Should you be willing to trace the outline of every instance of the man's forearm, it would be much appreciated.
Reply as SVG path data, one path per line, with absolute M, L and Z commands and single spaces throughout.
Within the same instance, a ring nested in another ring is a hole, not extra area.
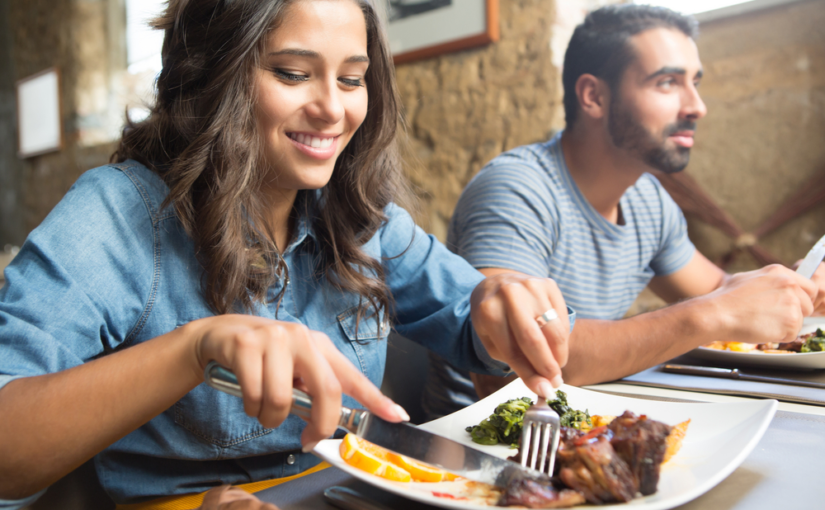
M 570 340 L 570 357 L 562 372 L 566 383 L 579 386 L 616 380 L 663 362 L 713 340 L 714 328 L 708 322 L 709 313 L 702 313 L 700 304 L 690 301 L 659 310 L 620 320 L 598 320 L 578 319 Z

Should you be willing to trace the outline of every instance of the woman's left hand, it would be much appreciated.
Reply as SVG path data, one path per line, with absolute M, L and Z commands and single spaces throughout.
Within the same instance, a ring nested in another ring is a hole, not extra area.
M 261 502 L 256 496 L 248 493 L 241 489 L 227 485 L 224 485 L 210 490 L 206 493 L 202 505 L 196 510 L 279 510 L 274 504 Z
M 473 325 L 480 339 L 490 356 L 509 365 L 531 390 L 544 397 L 552 397 L 554 388 L 562 384 L 561 368 L 567 363 L 568 355 L 569 323 L 566 304 L 558 287 L 552 279 L 535 277 L 510 271 L 489 276 L 474 289 L 471 300 L 471 311 Z M 558 314 L 558 318 L 542 325 L 537 319 L 551 308 Z

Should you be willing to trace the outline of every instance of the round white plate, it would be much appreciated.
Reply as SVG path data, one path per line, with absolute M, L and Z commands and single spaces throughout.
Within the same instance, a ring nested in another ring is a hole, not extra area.
M 673 425 L 690 418 L 691 422 L 679 453 L 667 463 L 663 465 L 657 493 L 624 504 L 604 505 L 599 509 L 622 509 L 628 506 L 645 510 L 661 510 L 676 507 L 694 499 L 712 488 L 735 470 L 753 449 L 766 431 L 777 408 L 775 400 L 756 400 L 722 404 L 666 402 L 628 398 L 564 386 L 571 406 L 578 409 L 588 409 L 591 414 L 618 415 L 627 410 Z M 485 446 L 472 443 L 464 427 L 476 424 L 490 415 L 498 404 L 512 398 L 527 396 L 535 399 L 536 395 L 528 390 L 521 380 L 517 380 L 483 400 L 458 412 L 421 426 L 428 430 L 503 458 L 510 456 L 515 452 L 503 445 Z M 442 492 L 433 484 L 431 490 L 423 483 L 407 484 L 392 482 L 351 467 L 342 460 L 339 454 L 340 440 L 327 440 L 320 443 L 313 452 L 333 465 L 366 482 L 398 495 L 443 508 L 464 509 L 484 509 L 489 507 L 476 503 L 434 496 L 433 492 Z
M 756 350 L 749 352 L 738 352 L 700 347 L 687 353 L 691 357 L 697 358 L 727 365 L 758 367 L 762 368 L 777 369 L 806 370 L 825 369 L 825 352 L 782 354 L 774 354 L 766 353 Z M 825 317 L 811 317 L 804 320 L 800 334 L 812 333 L 818 328 L 825 330 Z

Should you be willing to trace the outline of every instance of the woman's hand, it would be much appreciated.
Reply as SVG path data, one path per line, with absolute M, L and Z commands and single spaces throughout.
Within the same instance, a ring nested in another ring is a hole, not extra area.
M 565 301 L 555 282 L 551 279 L 534 277 L 511 271 L 494 273 L 484 272 L 489 276 L 474 289 L 471 300 L 472 319 L 475 330 L 491 357 L 506 363 L 519 375 L 528 387 L 542 397 L 552 397 L 553 388 L 562 385 L 561 368 L 566 364 L 568 356 L 569 322 Z M 540 325 L 536 318 L 552 308 L 558 313 L 558 319 Z
M 293 386 L 307 392 L 313 399 L 310 424 L 304 429 L 301 439 L 305 451 L 312 449 L 317 442 L 330 436 L 335 432 L 340 414 L 342 392 L 350 395 L 375 414 L 389 421 L 397 422 L 410 419 L 403 409 L 381 393 L 334 345 L 326 335 L 309 329 L 300 324 L 244 315 L 224 315 L 197 320 L 185 325 L 194 340 L 195 368 L 201 374 L 208 363 L 213 360 L 235 372 L 242 390 L 245 411 L 249 416 L 256 417 L 264 427 L 273 428 L 281 424 L 287 416 L 291 407 Z
M 261 502 L 257 497 L 238 488 L 225 485 L 210 490 L 205 494 L 203 503 L 197 510 L 279 510 L 274 504 Z

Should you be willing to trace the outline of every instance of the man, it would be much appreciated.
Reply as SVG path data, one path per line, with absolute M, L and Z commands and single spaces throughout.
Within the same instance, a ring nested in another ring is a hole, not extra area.
M 696 21 L 664 8 L 634 5 L 609 6 L 593 12 L 575 30 L 565 56 L 563 76 L 566 129 L 548 142 L 524 146 L 500 155 L 482 169 L 463 192 L 453 216 L 447 244 L 487 276 L 516 271 L 554 279 L 578 317 L 569 344 L 569 360 L 563 371 L 565 383 L 582 385 L 614 380 L 650 367 L 712 341 L 773 342 L 794 339 L 805 316 L 824 311 L 825 266 L 821 265 L 812 282 L 778 265 L 730 276 L 706 259 L 690 242 L 682 213 L 650 171 L 679 172 L 687 166 L 697 123 L 707 112 L 697 90 L 703 73 L 695 41 Z M 451 412 L 475 399 L 468 377 L 434 358 L 423 404 L 431 418 Z M 640 292 L 647 286 L 673 306 L 627 319 L 621 319 Z M 472 375 L 481 398 L 507 381 Z

